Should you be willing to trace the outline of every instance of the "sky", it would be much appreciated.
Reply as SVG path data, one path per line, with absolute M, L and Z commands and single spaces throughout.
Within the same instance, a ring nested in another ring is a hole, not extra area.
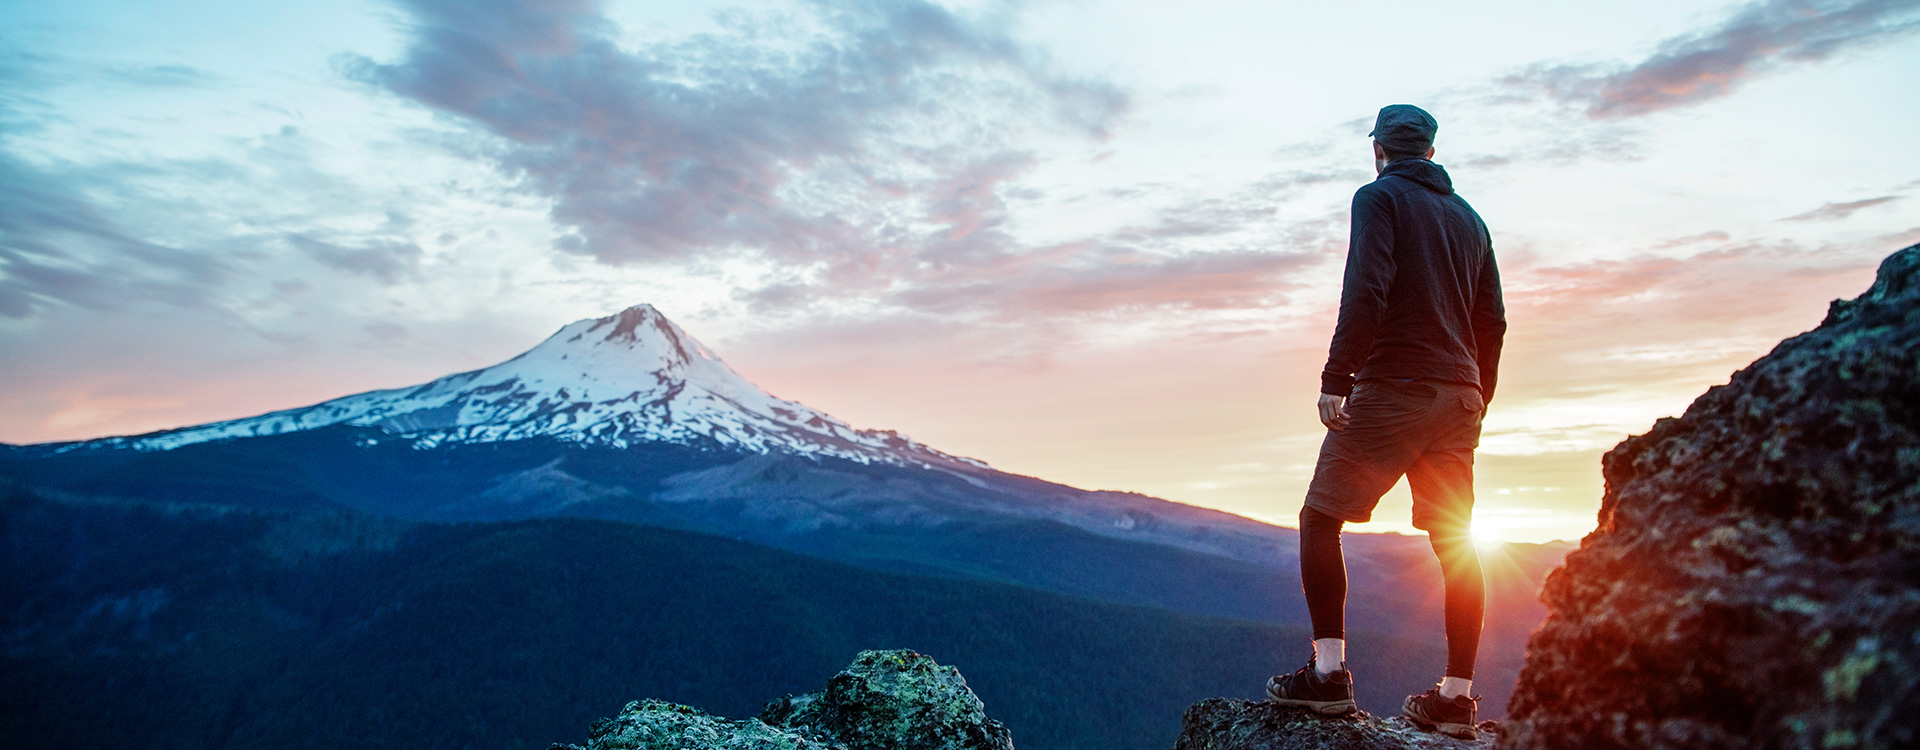
M 1293 526 L 1321 437 L 1314 404 L 1337 307 L 1352 192 L 1374 177 L 1368 129 L 1379 106 L 1417 103 L 1440 121 L 1435 159 L 1490 225 L 1505 290 L 1510 332 L 1478 459 L 1477 532 L 1509 540 L 1576 539 L 1593 528 L 1601 494 L 1600 455 L 1821 319 L 1829 301 L 1864 292 L 1880 259 L 1920 240 L 1920 150 L 1909 146 L 1920 103 L 1920 1 L 1518 3 L 1080 2 L 435 0 L 288 2 L 66 0 L 0 4 L 0 442 L 29 443 L 129 434 L 257 414 L 487 366 L 517 355 L 567 323 L 650 302 L 768 392 L 1010 471 L 1091 489 L 1130 490 Z M 1358 531 L 1410 531 L 1404 485 Z

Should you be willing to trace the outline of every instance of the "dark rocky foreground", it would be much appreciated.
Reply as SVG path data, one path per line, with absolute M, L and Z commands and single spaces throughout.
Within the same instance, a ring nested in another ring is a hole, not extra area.
M 1379 718 L 1362 711 L 1347 717 L 1324 717 L 1304 709 L 1277 706 L 1271 702 L 1213 698 L 1191 706 L 1183 715 L 1183 730 L 1174 750 L 1373 750 L 1493 748 L 1494 738 L 1493 722 L 1484 722 L 1477 740 L 1463 740 L 1420 729 L 1403 717 Z
M 630 702 L 617 716 L 594 723 L 585 750 L 685 750 L 689 748 L 737 750 L 1013 750 L 1006 727 L 985 715 L 984 706 L 954 667 L 939 665 L 930 657 L 908 650 L 862 651 L 848 668 L 835 675 L 821 692 L 786 697 L 770 702 L 758 718 L 737 720 L 711 716 L 697 709 L 656 700 Z M 553 745 L 554 750 L 580 749 L 573 745 Z
M 823 691 L 774 700 L 755 718 L 740 720 L 713 716 L 695 708 L 652 699 L 628 703 L 618 715 L 593 724 L 586 746 L 555 744 L 549 750 L 1014 750 L 1006 727 L 986 716 L 984 707 L 957 670 L 911 650 L 862 651 L 849 667 L 831 678 Z M 1266 702 L 1213 698 L 1187 708 L 1175 750 L 1438 750 L 1493 747 L 1492 721 L 1475 741 L 1460 740 L 1421 730 L 1400 716 L 1381 720 L 1364 712 L 1336 719 Z
M 1855 300 L 1835 302 L 1819 328 L 1791 339 L 1694 402 L 1682 418 L 1661 419 L 1649 433 L 1628 439 L 1604 457 L 1606 489 L 1598 527 L 1548 580 L 1542 595 L 1550 616 L 1534 637 L 1504 727 L 1501 748 L 1908 748 L 1920 746 L 1920 245 L 1886 258 L 1870 291 Z

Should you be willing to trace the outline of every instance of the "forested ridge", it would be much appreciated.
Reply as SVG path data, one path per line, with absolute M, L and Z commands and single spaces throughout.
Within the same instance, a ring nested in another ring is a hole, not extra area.
M 751 716 L 770 697 L 814 689 L 862 648 L 912 648 L 958 667 L 1023 748 L 1159 748 L 1171 745 L 1184 706 L 1211 695 L 1256 696 L 1267 674 L 1288 664 L 1308 635 L 1299 627 L 1201 616 L 1102 602 L 999 583 L 878 572 L 713 536 L 609 521 L 574 519 L 457 523 L 405 522 L 350 513 L 58 500 L 13 487 L 0 505 L 0 538 L 4 538 L 5 670 L 0 731 L 16 747 L 139 745 L 153 747 L 537 747 L 572 736 L 629 700 L 653 696 L 726 715 Z M 1391 681 L 1410 663 L 1438 662 L 1436 650 L 1378 638 L 1356 671 L 1372 676 L 1361 702 L 1381 705 L 1420 686 Z

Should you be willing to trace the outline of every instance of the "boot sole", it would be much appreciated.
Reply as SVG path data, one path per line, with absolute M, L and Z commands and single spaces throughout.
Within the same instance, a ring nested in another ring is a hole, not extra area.
M 1473 725 L 1460 723 L 1431 721 L 1403 710 L 1403 715 L 1418 727 L 1428 731 L 1434 731 L 1458 739 L 1470 740 L 1478 738 L 1477 732 Z
M 1323 715 L 1343 715 L 1350 714 L 1358 709 L 1355 701 L 1348 699 L 1329 701 L 1315 701 L 1274 697 L 1270 692 L 1269 696 L 1273 703 L 1280 706 L 1308 708 Z

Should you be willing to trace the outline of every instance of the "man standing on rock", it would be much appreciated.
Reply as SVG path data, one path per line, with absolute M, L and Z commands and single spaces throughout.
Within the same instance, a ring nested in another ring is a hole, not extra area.
M 1275 702 L 1337 715 L 1355 711 L 1352 674 L 1345 669 L 1344 610 L 1347 582 L 1340 537 L 1343 522 L 1368 522 L 1379 499 L 1404 475 L 1413 493 L 1412 525 L 1427 532 L 1444 574 L 1448 665 L 1438 687 L 1406 699 L 1402 712 L 1415 723 L 1459 737 L 1473 737 L 1478 702 L 1470 693 L 1484 609 L 1483 569 L 1469 534 L 1473 503 L 1472 466 L 1486 404 L 1493 394 L 1505 323 L 1500 284 L 1488 230 L 1476 212 L 1453 191 L 1448 174 L 1431 160 L 1437 121 L 1420 107 L 1401 104 L 1382 108 L 1372 132 L 1377 179 L 1359 189 L 1354 198 L 1340 309 L 1319 398 L 1319 415 L 1327 432 L 1300 517 L 1300 545 L 1303 586 L 1314 630 L 1313 655 L 1300 671 L 1271 678 L 1266 689 Z

